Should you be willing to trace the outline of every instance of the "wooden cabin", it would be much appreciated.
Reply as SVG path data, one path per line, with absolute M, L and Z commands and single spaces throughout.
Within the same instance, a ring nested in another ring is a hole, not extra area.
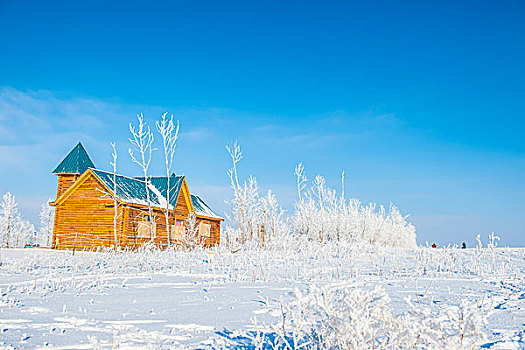
M 58 176 L 57 197 L 50 205 L 55 206 L 55 215 L 52 244 L 52 248 L 61 249 L 96 250 L 115 245 L 114 220 L 116 216 L 116 235 L 117 245 L 121 248 L 127 247 L 132 249 L 148 243 L 164 248 L 170 245 L 181 246 L 199 243 L 209 247 L 220 243 L 220 227 L 223 220 L 197 195 L 190 194 L 185 176 L 170 175 L 169 182 L 167 177 L 149 177 L 147 186 L 143 177 L 128 177 L 97 169 L 92 162 L 82 144 L 78 143 L 52 173 Z M 164 211 L 168 210 L 169 228 L 170 236 L 168 241 L 168 233 Z M 195 225 L 190 225 L 188 219 L 191 213 L 195 215 Z M 115 215 L 115 200 L 117 204 L 117 215 Z M 169 205 L 167 200 L 169 188 Z M 153 212 L 150 216 L 149 206 Z

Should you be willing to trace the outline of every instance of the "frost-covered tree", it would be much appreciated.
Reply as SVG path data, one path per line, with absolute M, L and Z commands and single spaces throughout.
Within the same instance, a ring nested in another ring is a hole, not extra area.
M 29 243 L 33 243 L 35 233 L 34 226 L 28 221 L 22 218 L 18 210 L 16 199 L 9 191 L 2 197 L 2 203 L 0 203 L 0 244 L 7 248 L 22 247 Z
M 242 152 L 240 146 L 236 141 L 233 145 L 229 146 L 225 146 L 230 155 L 232 159 L 232 168 L 228 170 L 228 174 L 234 194 L 234 197 L 231 204 L 232 206 L 232 215 L 233 215 L 230 219 L 237 222 L 240 235 L 240 243 L 243 244 L 246 240 L 246 234 L 244 206 L 240 192 L 240 187 L 238 179 L 237 167 L 237 163 L 242 159 Z
M 324 178 L 320 175 L 316 176 L 312 186 L 304 194 L 304 169 L 301 164 L 296 169 L 296 175 L 298 179 L 298 192 L 299 198 L 295 206 L 295 212 L 292 219 L 292 232 L 306 236 L 311 240 L 323 243 L 334 241 L 352 244 L 367 244 L 383 246 L 392 246 L 410 248 L 416 248 L 415 233 L 415 228 L 407 221 L 407 217 L 402 215 L 397 207 L 392 204 L 387 208 L 372 203 L 364 205 L 356 199 L 346 200 L 343 194 L 339 197 L 335 191 L 327 186 Z M 342 175 L 342 185 L 344 189 L 344 175 Z
M 33 224 L 27 220 L 23 219 L 19 214 L 14 222 L 12 236 L 12 240 L 11 247 L 16 247 L 21 248 L 29 244 L 35 244 L 36 233 L 35 228 Z
M 168 247 L 171 243 L 169 218 L 170 216 L 170 204 L 171 186 L 170 182 L 171 176 L 171 170 L 179 131 L 179 122 L 175 125 L 173 121 L 173 115 L 168 118 L 166 112 L 161 116 L 161 120 L 156 122 L 157 129 L 162 138 L 163 144 L 164 157 L 167 180 L 167 185 L 165 197 L 165 206 L 163 209 L 167 234 L 167 241 Z
M 9 248 L 14 238 L 15 227 L 15 223 L 18 219 L 19 215 L 16 201 L 15 197 L 9 191 L 3 195 L 2 202 L 0 205 L 0 221 L 2 238 L 1 242 L 4 247 Z
M 295 169 L 294 175 L 295 174 L 297 178 L 297 188 L 299 201 L 303 200 L 302 199 L 301 194 L 304 189 L 306 186 L 307 178 L 305 173 L 303 164 L 299 163 Z
M 54 214 L 54 207 L 48 204 L 53 200 L 50 198 L 42 204 L 41 210 L 39 216 L 40 220 L 39 241 L 40 245 L 49 247 L 51 246 L 51 242 L 53 230 Z
M 131 135 L 130 141 L 133 147 L 129 149 L 129 153 L 132 160 L 135 163 L 142 169 L 143 173 L 146 196 L 146 204 L 148 208 L 151 241 L 153 241 L 155 232 L 154 227 L 155 221 L 150 192 L 151 192 L 153 187 L 150 183 L 149 176 L 149 168 L 152 157 L 154 136 L 146 122 L 144 120 L 142 113 L 137 116 L 137 126 L 133 126 L 130 122 L 129 127 Z
M 364 205 L 356 199 L 347 200 L 344 195 L 344 171 L 341 176 L 341 196 L 326 185 L 326 180 L 320 175 L 316 176 L 311 187 L 306 189 L 307 178 L 302 162 L 295 168 L 298 198 L 293 215 L 288 220 L 284 220 L 284 214 L 273 194 L 270 191 L 266 197 L 260 197 L 257 181 L 253 177 L 241 184 L 238 178 L 237 165 L 242 158 L 241 147 L 237 143 L 227 148 L 232 160 L 233 166 L 228 172 L 234 197 L 231 202 L 231 213 L 228 218 L 233 227 L 225 227 L 226 243 L 237 242 L 242 245 L 256 239 L 261 247 L 265 247 L 270 241 L 283 243 L 290 242 L 289 237 L 306 237 L 308 242 L 324 244 L 331 242 L 350 245 L 373 245 L 391 247 L 416 248 L 415 229 L 400 212 L 398 208 L 392 204 L 387 208 L 373 204 Z
M 111 143 L 112 151 L 112 160 L 110 163 L 113 169 L 113 193 L 111 196 L 113 200 L 113 207 L 114 211 L 113 218 L 113 224 L 114 246 L 116 251 L 118 248 L 118 243 L 117 224 L 118 218 L 120 215 L 118 209 L 119 204 L 117 198 L 117 183 L 116 179 L 117 173 L 117 162 L 118 156 L 115 143 Z
M 205 242 L 206 237 L 204 237 L 200 234 L 200 230 L 202 223 L 198 223 L 196 217 L 194 213 L 190 213 L 185 221 L 185 234 L 181 238 L 182 247 L 186 249 L 193 250 L 199 247 L 203 247 Z
M 228 172 L 233 193 L 233 198 L 231 202 L 231 215 L 227 215 L 233 226 L 225 229 L 227 237 L 227 245 L 234 242 L 243 245 L 250 241 L 257 242 L 260 247 L 264 247 L 268 244 L 270 239 L 280 236 L 286 231 L 283 220 L 283 211 L 279 205 L 275 196 L 270 190 L 264 198 L 259 195 L 259 187 L 257 181 L 254 177 L 250 176 L 248 180 L 241 184 L 238 179 L 237 164 L 242 158 L 242 152 L 239 145 L 236 141 L 232 146 L 226 147 L 232 159 L 232 167 Z
M 284 222 L 284 211 L 279 204 L 275 195 L 269 190 L 266 196 L 259 199 L 260 203 L 261 217 L 260 229 L 259 234 L 261 247 L 265 246 L 269 243 L 273 243 L 287 233 Z

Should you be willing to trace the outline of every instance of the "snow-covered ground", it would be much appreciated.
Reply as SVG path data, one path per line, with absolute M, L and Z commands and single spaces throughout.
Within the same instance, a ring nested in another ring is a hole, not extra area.
M 345 249 L 332 246 L 322 249 L 317 245 L 290 252 L 242 250 L 233 254 L 220 249 L 215 251 L 179 252 L 101 253 L 56 251 L 40 249 L 1 249 L 0 254 L 0 348 L 30 349 L 45 347 L 58 349 L 113 348 L 255 348 L 258 343 L 251 340 L 254 328 L 267 330 L 266 339 L 272 339 L 272 325 L 281 324 L 282 305 L 289 305 L 296 297 L 296 290 L 306 293 L 317 286 L 343 286 L 349 289 L 371 290 L 379 286 L 389 295 L 391 311 L 400 315 L 409 311 L 408 296 L 416 307 L 427 308 L 433 317 L 443 316 L 452 306 L 460 306 L 462 300 L 477 302 L 486 319 L 483 330 L 487 337 L 482 343 L 481 348 L 525 348 L 525 248 L 510 248 L 475 250 L 417 248 L 409 251 L 399 250 L 369 251 L 365 249 Z

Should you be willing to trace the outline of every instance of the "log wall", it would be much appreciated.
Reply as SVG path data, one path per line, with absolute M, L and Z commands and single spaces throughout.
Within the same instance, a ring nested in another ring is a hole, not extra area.
M 185 199 L 183 193 L 183 189 L 181 189 L 174 210 L 174 215 L 180 217 L 187 217 L 189 210 Z
M 55 198 L 58 198 L 81 176 L 77 174 L 59 174 L 58 176 L 57 197 Z
M 211 228 L 210 229 L 210 237 L 207 237 L 205 241 L 205 246 L 209 247 L 220 244 L 220 221 L 212 220 L 206 218 L 198 217 L 197 218 L 197 223 L 201 222 L 205 224 L 210 224 Z
M 59 249 L 72 249 L 74 245 L 77 249 L 96 250 L 102 247 L 108 247 L 114 244 L 113 223 L 114 212 L 113 211 L 113 200 L 106 192 L 102 185 L 90 175 L 82 185 L 77 188 L 61 203 L 56 206 L 53 240 L 53 247 Z M 117 222 L 117 231 L 121 231 L 123 224 L 122 214 Z M 119 214 L 123 211 L 121 208 Z

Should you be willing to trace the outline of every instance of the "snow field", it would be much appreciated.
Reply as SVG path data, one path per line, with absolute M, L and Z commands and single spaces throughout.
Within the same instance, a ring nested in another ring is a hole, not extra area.
M 390 329 L 389 338 L 401 341 L 413 339 L 407 330 L 411 328 L 437 340 L 426 348 L 450 347 L 477 348 L 525 348 L 525 248 L 472 249 L 461 250 L 457 248 L 400 250 L 311 244 L 294 251 L 270 250 L 242 250 L 233 254 L 220 247 L 211 252 L 200 250 L 189 252 L 145 250 L 138 252 L 75 252 L 29 249 L 2 249 L 0 255 L 0 348 L 32 349 L 37 348 L 69 349 L 90 348 L 153 348 L 286 348 L 285 340 L 297 348 L 313 336 L 324 335 L 324 345 L 363 349 L 387 343 L 379 329 Z M 342 329 L 356 333 L 338 346 L 341 336 L 330 337 Z M 439 326 L 446 332 L 448 340 L 443 340 Z M 349 315 L 358 322 L 348 322 Z M 352 339 L 361 339 L 355 345 Z

